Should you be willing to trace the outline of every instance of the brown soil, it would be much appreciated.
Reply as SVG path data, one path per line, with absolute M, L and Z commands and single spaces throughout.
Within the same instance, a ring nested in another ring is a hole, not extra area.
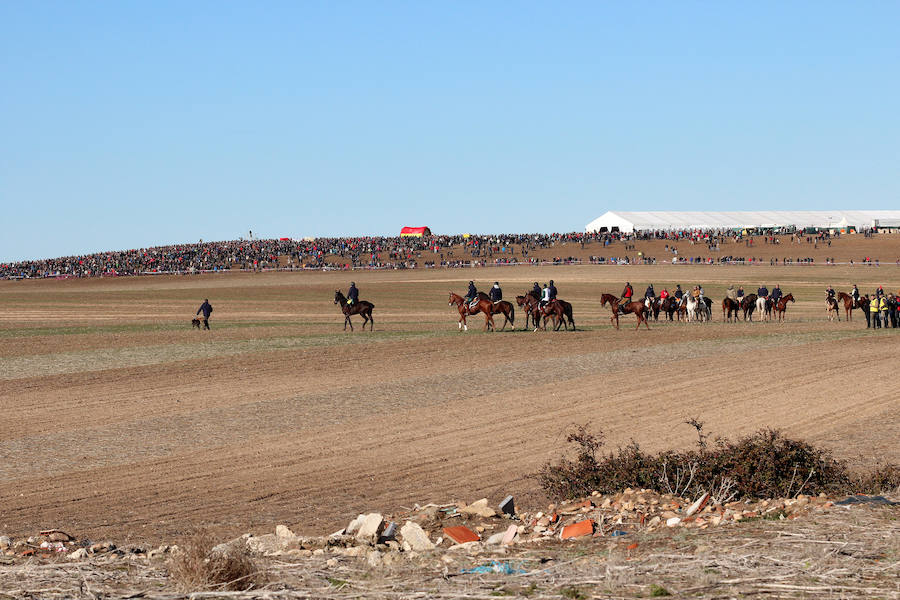
M 520 503 L 544 502 L 529 474 L 563 450 L 566 427 L 590 421 L 615 445 L 635 438 L 650 450 L 691 445 L 694 431 L 682 421 L 699 415 L 713 434 L 736 435 L 769 425 L 829 447 L 858 466 L 900 458 L 895 442 L 900 420 L 892 367 L 900 330 L 867 331 L 858 311 L 852 323 L 826 321 L 822 296 L 823 286 L 898 289 L 900 273 L 895 267 L 659 267 L 547 267 L 354 273 L 364 298 L 375 302 L 375 332 L 343 332 L 332 294 L 349 283 L 346 273 L 286 273 L 91 280 L 0 282 L 0 534 L 25 535 L 54 526 L 83 536 L 149 542 L 176 538 L 196 524 L 205 524 L 224 537 L 285 522 L 301 534 L 340 528 L 356 513 L 428 502 L 518 494 Z M 651 331 L 634 332 L 630 316 L 616 332 L 598 301 L 600 291 L 619 293 L 626 279 L 640 291 L 651 279 L 657 288 L 703 283 L 709 295 L 720 300 L 727 282 L 749 287 L 778 282 L 798 299 L 789 309 L 787 323 L 722 323 L 719 310 L 712 324 L 651 324 Z M 473 275 L 481 286 L 500 277 L 507 297 L 552 277 L 574 307 L 578 333 L 528 332 L 481 334 L 478 317 L 468 332 L 458 332 L 455 312 L 445 304 L 448 290 L 461 291 Z M 191 331 L 188 319 L 205 296 L 215 305 L 211 332 Z

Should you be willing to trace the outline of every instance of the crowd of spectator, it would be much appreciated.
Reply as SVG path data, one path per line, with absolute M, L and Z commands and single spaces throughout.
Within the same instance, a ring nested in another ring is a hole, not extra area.
M 636 240 L 666 240 L 665 251 L 672 257 L 659 261 L 677 264 L 764 264 L 762 259 L 733 256 L 704 257 L 679 255 L 678 246 L 706 245 L 708 251 L 717 254 L 725 243 L 750 247 L 760 239 L 765 243 L 780 243 L 776 236 L 750 237 L 736 232 L 720 230 L 617 232 L 475 235 L 436 235 L 424 237 L 352 237 L 289 239 L 259 239 L 183 244 L 0 264 L 0 278 L 90 277 L 239 270 L 292 269 L 342 269 L 365 268 L 382 269 L 453 268 L 547 263 L 558 264 L 579 264 L 583 259 L 571 256 L 537 259 L 532 252 L 566 244 L 600 244 L 604 250 L 617 242 L 624 242 L 624 250 L 634 249 Z M 637 252 L 637 256 L 591 256 L 585 261 L 594 264 L 656 264 L 659 259 Z M 808 236 L 789 231 L 792 243 L 831 243 L 827 233 Z M 781 264 L 813 264 L 813 258 L 783 258 Z M 779 264 L 778 259 L 765 259 L 768 264 Z M 873 264 L 872 258 L 866 257 L 866 264 Z

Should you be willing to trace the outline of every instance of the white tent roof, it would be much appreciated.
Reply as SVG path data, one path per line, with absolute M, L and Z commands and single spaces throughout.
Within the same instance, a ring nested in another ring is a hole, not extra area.
M 765 227 L 817 227 L 821 228 L 854 226 L 858 228 L 872 227 L 875 220 L 900 219 L 900 210 L 854 210 L 848 211 L 835 210 L 831 211 L 749 211 L 703 212 L 648 211 L 630 212 L 622 211 L 608 212 L 589 223 L 585 229 L 590 232 L 606 228 L 610 230 L 614 227 L 623 232 L 639 230 L 722 229 L 731 229 Z

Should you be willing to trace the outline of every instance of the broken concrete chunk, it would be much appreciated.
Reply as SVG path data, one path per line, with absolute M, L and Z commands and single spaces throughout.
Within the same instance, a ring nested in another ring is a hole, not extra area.
M 382 515 L 378 513 L 371 513 L 364 516 L 362 522 L 356 535 L 357 539 L 376 543 L 382 532 L 384 527 L 384 519 Z
M 402 536 L 404 543 L 409 545 L 410 549 L 414 551 L 422 551 L 434 549 L 435 545 L 430 540 L 426 532 L 417 524 L 411 521 L 407 521 L 400 530 L 400 535 Z
M 479 516 L 483 518 L 489 518 L 495 516 L 496 512 L 488 506 L 488 501 L 485 497 L 479 500 L 458 510 L 460 513 L 465 514 Z

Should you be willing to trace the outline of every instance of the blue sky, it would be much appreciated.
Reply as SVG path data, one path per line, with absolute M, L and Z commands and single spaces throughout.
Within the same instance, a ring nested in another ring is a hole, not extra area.
M 0 3 L 0 199 L 4 220 L 0 261 L 245 236 L 249 228 L 262 237 L 396 234 L 402 225 L 428 225 L 438 233 L 572 231 L 609 209 L 899 208 L 900 175 L 900 2 L 352 2 L 6 2 Z

